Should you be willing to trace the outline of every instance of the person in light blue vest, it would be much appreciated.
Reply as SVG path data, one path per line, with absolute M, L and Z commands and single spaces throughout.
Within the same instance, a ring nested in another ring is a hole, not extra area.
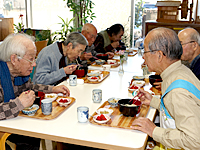
M 139 91 L 145 94 L 141 98 L 142 104 L 149 105 L 159 110 L 160 114 L 160 127 L 158 127 L 151 121 L 147 118 L 143 117 L 140 117 L 133 121 L 132 126 L 133 130 L 139 130 L 146 133 L 156 141 L 160 143 L 167 148 L 177 149 L 194 150 L 200 150 L 200 90 L 200 83 L 198 79 L 189 68 L 182 64 L 180 59 L 183 52 L 181 43 L 177 35 L 173 30 L 166 28 L 159 27 L 154 29 L 149 32 L 144 41 L 144 45 L 143 58 L 148 67 L 149 72 L 155 72 L 159 73 L 163 81 L 161 86 L 161 90 L 162 94 L 161 99 L 154 97 L 144 90 Z

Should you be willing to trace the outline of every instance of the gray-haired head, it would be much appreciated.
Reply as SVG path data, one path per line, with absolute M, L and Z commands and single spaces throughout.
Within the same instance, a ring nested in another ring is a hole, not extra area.
M 180 33 L 183 32 L 187 32 L 188 37 L 189 35 L 190 41 L 194 41 L 198 43 L 199 47 L 200 45 L 200 35 L 198 31 L 193 28 L 189 27 L 186 28 L 178 32 Z
M 34 45 L 34 37 L 30 36 L 26 34 L 18 33 L 15 34 L 11 34 L 6 37 L 3 42 L 0 46 L 0 60 L 6 62 L 10 61 L 10 57 L 12 54 L 16 54 L 21 57 L 23 57 L 25 55 L 27 48 L 27 44 L 29 43 L 26 43 L 32 41 Z
M 72 43 L 73 47 L 71 48 L 75 48 L 78 44 L 86 45 L 87 46 L 88 45 L 88 41 L 87 40 L 81 33 L 77 32 L 73 32 L 69 34 L 63 44 L 65 45 L 63 46 L 66 46 L 70 43 Z
M 156 28 L 150 31 L 148 34 L 151 34 L 151 39 L 150 39 L 148 47 L 150 51 L 153 50 L 158 50 L 162 51 L 164 55 L 168 58 L 172 60 L 180 59 L 183 52 L 181 42 L 180 42 L 178 37 L 176 33 L 172 30 L 168 28 L 160 27 L 158 28 Z

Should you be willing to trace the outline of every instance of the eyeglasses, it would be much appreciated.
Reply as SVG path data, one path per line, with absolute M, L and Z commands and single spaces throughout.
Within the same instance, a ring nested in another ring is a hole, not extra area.
M 195 42 L 197 41 L 190 41 L 188 42 L 180 44 L 183 46 L 183 45 Z
M 91 39 L 92 38 L 96 39 L 96 36 L 87 31 L 87 35 L 88 33 Z
M 147 51 L 141 50 L 141 54 L 144 55 L 146 53 L 156 51 L 161 51 L 159 50 L 153 50 Z
M 36 64 L 36 60 L 38 59 L 35 59 L 32 61 L 25 58 L 23 58 L 19 56 L 18 57 L 17 55 L 18 59 L 23 59 L 31 63 L 31 67 L 35 62 Z

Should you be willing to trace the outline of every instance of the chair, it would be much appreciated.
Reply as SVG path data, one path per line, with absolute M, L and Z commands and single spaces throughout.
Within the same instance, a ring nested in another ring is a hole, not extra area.
M 35 43 L 37 50 L 36 57 L 37 57 L 40 51 L 45 47 L 46 47 L 49 40 L 50 39 L 45 39 L 47 40 L 37 41 Z
M 9 136 L 12 134 L 8 133 L 0 132 L 0 150 L 6 150 L 5 145 L 6 141 L 8 137 Z M 16 149 L 15 143 L 14 145 L 15 149 Z

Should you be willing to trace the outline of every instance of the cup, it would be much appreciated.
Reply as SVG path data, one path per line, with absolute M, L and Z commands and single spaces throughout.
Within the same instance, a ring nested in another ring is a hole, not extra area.
M 110 71 L 111 65 L 102 65 L 103 71 Z
M 77 84 L 77 75 L 69 75 L 69 85 L 72 86 L 76 86 Z
M 89 108 L 85 106 L 81 106 L 77 108 L 77 114 L 78 122 L 83 123 L 87 122 L 88 121 L 89 113 Z
M 92 99 L 94 103 L 100 103 L 102 100 L 102 90 L 100 89 L 94 89 L 92 92 Z
M 42 113 L 45 115 L 50 115 L 52 111 L 52 100 L 50 99 L 43 99 L 42 101 L 41 99 L 41 103 Z

